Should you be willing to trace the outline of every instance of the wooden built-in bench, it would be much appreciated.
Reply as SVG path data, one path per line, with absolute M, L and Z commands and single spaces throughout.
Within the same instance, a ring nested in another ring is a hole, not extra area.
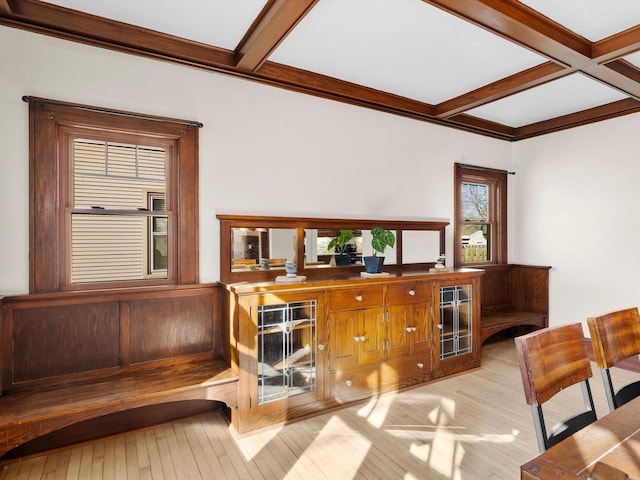
M 0 459 L 10 458 L 28 442 L 35 442 L 84 422 L 104 419 L 103 426 L 92 425 L 91 430 L 112 432 L 105 425 L 119 423 L 124 427 L 146 425 L 184 416 L 195 408 L 210 409 L 224 405 L 236 409 L 238 376 L 231 370 L 226 348 L 221 343 L 222 338 L 217 287 L 212 285 L 196 285 L 187 287 L 101 293 L 28 295 L 2 298 L 2 327 L 0 331 L 0 384 L 2 388 L 0 399 Z M 113 416 L 130 412 L 135 413 L 117 422 L 110 421 Z M 57 446 L 58 440 L 44 444 L 46 449 Z M 67 436 L 83 439 L 76 433 Z
M 481 267 L 486 271 L 482 279 L 480 336 L 482 344 L 491 337 L 499 333 L 511 335 L 524 333 L 531 330 L 548 327 L 549 298 L 549 271 L 551 267 L 509 264 Z

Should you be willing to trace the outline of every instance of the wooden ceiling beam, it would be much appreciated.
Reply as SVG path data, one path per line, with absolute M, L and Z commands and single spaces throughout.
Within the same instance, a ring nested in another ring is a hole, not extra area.
M 640 68 L 622 59 L 618 59 L 620 60 L 615 60 L 606 64 L 606 67 L 610 68 L 618 73 L 627 77 L 640 84 Z
M 553 62 L 546 62 L 539 65 L 515 74 L 439 104 L 435 106 L 435 116 L 442 118 L 447 118 L 465 111 L 525 90 L 572 73 L 573 70 L 565 68 Z
M 594 43 L 592 47 L 592 57 L 593 61 L 599 64 L 622 57 L 640 50 L 640 25 L 639 25 L 619 33 L 606 38 Z
M 236 53 L 237 62 L 236 69 L 245 72 L 252 72 L 258 69 L 275 49 L 302 19 L 314 7 L 318 0 L 298 0 L 294 1 L 280 0 L 273 0 L 266 5 L 258 20 L 252 26 L 238 46 Z
M 295 89 L 309 93 L 316 93 L 328 98 L 340 99 L 349 103 L 378 108 L 384 108 L 388 111 L 404 112 L 425 118 L 434 116 L 434 110 L 432 105 L 348 82 L 290 66 L 282 65 L 267 61 L 256 73 L 260 78 Z
M 7 0 L 12 12 L 4 23 L 79 42 L 125 52 L 141 54 L 188 64 L 223 70 L 232 70 L 236 66 L 233 52 L 192 41 L 107 19 L 46 3 L 29 0 Z
M 630 98 L 570 114 L 520 127 L 514 130 L 514 140 L 520 140 L 575 127 L 613 118 L 628 114 L 640 112 L 640 101 Z
M 578 67 L 591 60 L 591 44 L 587 40 L 544 16 L 523 4 L 514 0 L 431 0 L 422 0 L 428 3 L 526 48 L 534 51 L 558 63 L 574 67 Z

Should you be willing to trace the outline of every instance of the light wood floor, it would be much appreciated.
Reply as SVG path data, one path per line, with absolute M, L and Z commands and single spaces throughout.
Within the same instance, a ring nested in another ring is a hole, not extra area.
M 244 479 L 389 479 L 506 480 L 519 478 L 519 466 L 538 453 L 530 409 L 525 403 L 513 341 L 505 341 L 483 347 L 482 367 L 478 370 L 400 393 L 393 393 L 328 414 L 238 439 L 228 427 L 219 411 L 21 461 L 3 465 L 0 480 L 21 479 Z M 572 408 L 581 403 L 580 393 L 577 389 L 560 393 L 545 411 L 551 423 L 573 412 Z M 594 374 L 592 385 L 598 416 L 608 413 L 599 372 L 592 363 Z M 638 374 L 621 370 L 613 378 L 621 382 L 636 378 Z

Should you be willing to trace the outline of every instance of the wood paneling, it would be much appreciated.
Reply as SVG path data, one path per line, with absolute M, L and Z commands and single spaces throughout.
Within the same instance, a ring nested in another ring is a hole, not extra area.
M 198 400 L 222 402 L 233 408 L 237 403 L 237 376 L 229 367 L 228 349 L 223 352 L 220 339 L 226 330 L 221 325 L 219 287 L 210 284 L 178 287 L 159 287 L 152 289 L 128 289 L 2 297 L 2 323 L 0 331 L 0 358 L 2 395 L 0 399 L 0 457 L 14 447 L 42 435 L 79 422 L 118 412 L 171 402 Z M 176 418 L 176 407 L 166 409 L 169 418 Z M 144 422 L 145 410 L 139 410 L 140 420 Z
M 34 307 L 13 311 L 13 317 L 6 320 L 12 322 L 13 340 L 12 370 L 14 383 L 68 375 L 88 371 L 115 367 L 119 366 L 119 310 L 117 302 L 104 302 L 79 305 Z
M 213 351 L 213 303 L 211 294 L 174 298 L 155 299 L 151 302 L 146 300 L 128 301 L 130 322 L 130 344 L 135 347 L 130 349 L 131 355 L 130 360 L 132 364 Z
M 134 364 L 197 355 L 205 353 L 220 356 L 220 342 L 213 339 L 217 335 L 222 335 L 219 313 L 215 314 L 213 309 L 221 307 L 219 302 L 214 303 L 215 287 L 198 285 L 191 287 L 161 288 L 150 290 L 114 290 L 81 294 L 64 293 L 48 295 L 31 295 L 3 298 L 2 347 L 0 361 L 3 367 L 2 392 L 66 382 L 114 374 L 111 370 L 125 369 Z

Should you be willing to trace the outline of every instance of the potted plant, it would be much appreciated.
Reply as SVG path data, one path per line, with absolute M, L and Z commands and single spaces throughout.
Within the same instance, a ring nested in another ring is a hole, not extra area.
M 379 227 L 374 227 L 371 231 L 371 244 L 373 252 L 373 256 L 364 257 L 365 269 L 367 273 L 380 273 L 384 262 L 384 256 L 379 256 L 376 254 L 384 254 L 385 249 L 388 247 L 394 247 L 395 243 L 395 236 L 393 232 Z
M 345 266 L 349 265 L 349 256 L 346 252 L 346 246 L 348 242 L 352 239 L 354 235 L 353 230 L 349 229 L 344 229 L 339 231 L 339 235 L 333 238 L 328 245 L 328 250 L 334 249 L 335 253 L 334 257 L 336 266 Z

